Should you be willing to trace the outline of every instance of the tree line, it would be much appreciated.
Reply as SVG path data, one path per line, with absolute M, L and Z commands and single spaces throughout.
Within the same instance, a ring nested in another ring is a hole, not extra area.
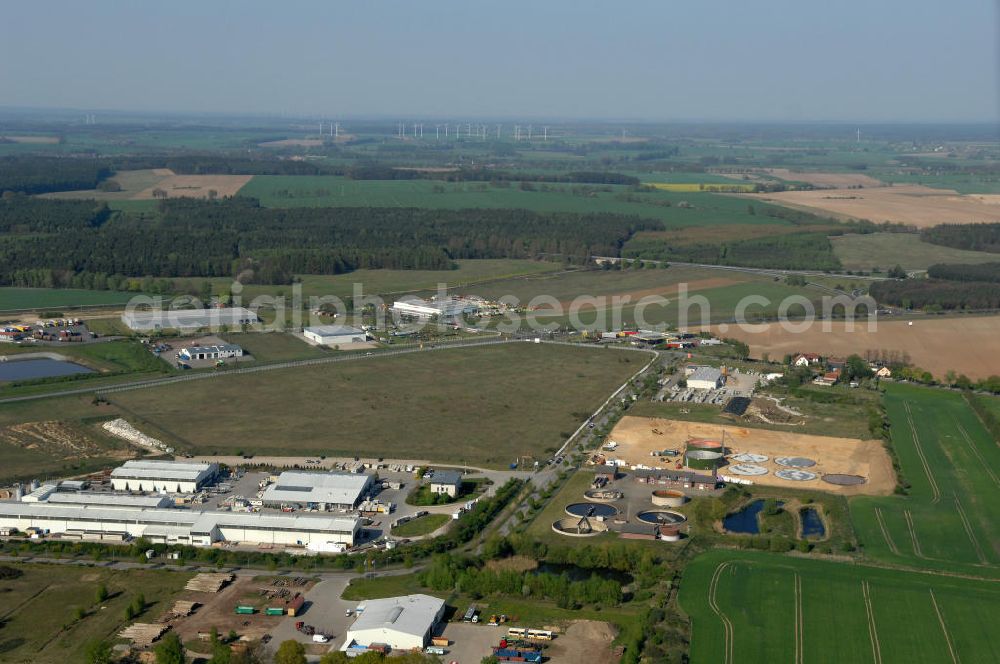
M 835 255 L 826 233 L 792 233 L 787 235 L 715 243 L 671 244 L 659 239 L 639 237 L 629 242 L 622 253 L 624 257 L 642 259 L 780 269 L 838 270 L 843 266 Z
M 1000 223 L 990 223 L 988 224 L 944 224 L 922 230 L 920 234 L 921 240 L 933 244 L 966 250 L 1000 253 Z
M 1000 309 L 1000 291 L 995 282 L 954 281 L 939 279 L 907 279 L 899 281 L 879 281 L 872 284 L 869 289 L 870 295 L 880 302 L 897 306 L 907 309 L 920 309 L 929 311 L 972 310 Z
M 994 263 L 970 264 L 936 264 L 929 267 L 927 273 L 929 278 L 965 282 L 1000 282 L 1000 262 Z

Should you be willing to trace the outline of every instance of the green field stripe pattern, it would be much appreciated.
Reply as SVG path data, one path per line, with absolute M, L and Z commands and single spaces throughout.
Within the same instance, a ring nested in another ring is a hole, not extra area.
M 697 557 L 686 569 L 679 596 L 680 604 L 692 619 L 691 660 L 692 664 L 804 662 L 824 664 L 938 664 L 1000 661 L 1000 633 L 991 622 L 1000 610 L 1000 582 L 862 566 L 754 552 L 715 550 Z
M 892 385 L 886 390 L 885 403 L 891 424 L 892 442 L 904 475 L 911 485 L 907 496 L 857 497 L 850 500 L 851 517 L 866 557 L 883 562 L 981 576 L 1000 577 L 1000 487 L 996 469 L 1000 467 L 1000 451 L 972 409 L 959 393 L 904 385 Z

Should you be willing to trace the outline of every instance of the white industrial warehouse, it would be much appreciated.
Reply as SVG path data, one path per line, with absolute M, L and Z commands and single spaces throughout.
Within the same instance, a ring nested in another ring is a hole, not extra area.
M 374 476 L 367 474 L 324 472 L 285 471 L 279 475 L 276 482 L 266 488 L 262 497 L 263 505 L 271 507 L 280 507 L 284 505 L 315 506 L 320 509 L 352 509 L 372 491 Z
M 415 297 L 408 297 L 393 302 L 392 309 L 400 315 L 421 319 L 438 318 L 442 320 L 454 319 L 464 314 L 477 312 L 480 304 L 464 298 L 446 298 L 438 300 L 426 300 Z
M 703 366 L 697 368 L 687 379 L 687 387 L 694 389 L 700 389 L 711 390 L 720 388 L 724 383 L 724 379 L 721 371 L 713 367 Z
M 261 320 L 254 312 L 241 307 L 231 308 L 191 309 L 179 310 L 151 310 L 147 311 L 127 310 L 122 314 L 121 321 L 133 331 L 150 331 L 162 329 L 177 329 L 182 330 L 205 329 L 236 328 L 257 323 Z
M 303 336 L 308 340 L 316 344 L 332 346 L 335 345 L 342 345 L 354 343 L 362 343 L 367 341 L 367 333 L 363 330 L 352 326 L 330 325 L 320 326 L 307 327 L 303 329 Z
M 219 470 L 218 465 L 214 463 L 155 460 L 129 460 L 119 467 L 114 469 L 111 474 L 111 482 L 115 491 L 163 492 L 174 493 L 194 493 L 216 479 Z
M 0 502 L 0 528 L 24 531 L 33 529 L 67 538 L 119 542 L 141 537 L 156 543 L 208 546 L 222 541 L 255 545 L 301 546 L 313 552 L 339 552 L 354 545 L 360 526 L 359 519 L 320 515 L 266 514 L 151 507 L 111 506 L 102 500 L 92 504 L 68 504 L 48 502 Z
M 348 652 L 362 650 L 374 644 L 384 644 L 395 650 L 421 649 L 429 643 L 434 626 L 443 618 L 445 601 L 422 593 L 410 595 L 382 599 L 368 600 L 359 609 L 357 619 L 347 632 L 342 650 Z

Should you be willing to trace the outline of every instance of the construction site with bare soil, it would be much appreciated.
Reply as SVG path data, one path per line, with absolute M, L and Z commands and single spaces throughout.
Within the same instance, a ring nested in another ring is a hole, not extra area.
M 692 441 L 717 441 L 722 451 L 716 471 L 731 482 L 801 489 L 813 489 L 844 495 L 890 495 L 897 484 L 891 458 L 881 442 L 877 441 L 802 434 L 798 433 L 657 418 L 627 416 L 622 418 L 609 435 L 609 440 L 617 444 L 609 460 L 622 463 L 629 467 L 674 468 L 685 456 L 660 455 L 663 450 L 687 450 Z

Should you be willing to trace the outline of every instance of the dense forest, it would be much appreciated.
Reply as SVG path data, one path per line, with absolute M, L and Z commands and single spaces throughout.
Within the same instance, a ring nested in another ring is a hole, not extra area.
M 49 286 L 80 285 L 93 288 L 111 288 L 115 277 L 203 277 L 243 275 L 246 280 L 267 283 L 289 283 L 294 274 L 339 274 L 363 268 L 450 269 L 459 258 L 526 258 L 548 253 L 584 260 L 593 254 L 618 256 L 624 243 L 637 231 L 659 228 L 660 222 L 613 214 L 536 213 L 523 210 L 435 210 L 404 208 L 261 208 L 255 199 L 239 198 L 213 202 L 182 199 L 163 201 L 155 214 L 110 213 L 92 201 L 55 201 L 10 194 L 0 201 L 0 222 L 9 232 L 0 238 L 0 285 Z
M 958 249 L 1000 253 L 1000 223 L 993 223 L 989 224 L 944 224 L 921 230 L 921 239 L 926 242 Z
M 870 295 L 880 302 L 909 309 L 921 309 L 929 311 L 954 310 L 979 310 L 1000 308 L 1000 290 L 995 283 L 930 279 L 907 279 L 898 281 L 894 280 L 873 282 L 869 291 Z
M 16 191 L 33 194 L 67 190 L 92 189 L 112 172 L 111 166 L 106 162 L 89 159 L 77 159 L 54 157 L 12 157 L 0 158 L 0 194 L 10 191 Z
M 928 276 L 934 279 L 968 282 L 1000 282 L 1000 262 L 995 263 L 973 264 L 936 264 L 928 267 Z

